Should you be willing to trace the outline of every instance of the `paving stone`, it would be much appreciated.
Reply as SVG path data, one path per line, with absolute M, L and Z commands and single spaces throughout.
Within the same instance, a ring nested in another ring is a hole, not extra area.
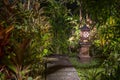
M 77 74 L 76 70 L 71 64 L 68 59 L 67 59 L 63 57 L 61 58 L 63 59 L 59 59 L 62 57 L 59 57 L 58 60 L 47 64 L 47 73 L 46 80 L 80 80 L 80 79 Z

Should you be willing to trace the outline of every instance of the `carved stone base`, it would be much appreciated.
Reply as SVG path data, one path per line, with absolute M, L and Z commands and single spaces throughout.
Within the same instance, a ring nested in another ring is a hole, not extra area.
M 91 46 L 87 45 L 83 45 L 82 47 L 81 45 L 79 56 L 81 62 L 89 62 L 91 58 L 89 54 L 89 47 Z

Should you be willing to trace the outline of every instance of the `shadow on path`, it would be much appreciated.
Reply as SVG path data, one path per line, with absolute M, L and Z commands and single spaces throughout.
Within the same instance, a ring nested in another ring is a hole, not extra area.
M 62 69 L 68 68 L 72 67 L 71 68 L 74 66 L 70 65 L 57 65 L 47 68 L 46 72 L 46 76 L 50 74 L 54 73 Z
M 69 57 L 60 55 L 54 55 L 56 56 L 52 56 L 48 57 L 48 61 L 49 60 L 46 66 L 46 80 L 80 80 L 75 69 L 72 65 L 69 60 Z

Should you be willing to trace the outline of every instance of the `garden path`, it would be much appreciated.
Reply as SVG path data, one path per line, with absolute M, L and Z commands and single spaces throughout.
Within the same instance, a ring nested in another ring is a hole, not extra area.
M 67 56 L 59 55 L 53 55 L 49 57 L 49 61 L 51 62 L 48 62 L 46 68 L 47 66 L 46 73 L 46 80 L 80 80 L 77 74 L 76 70 L 72 65 L 70 62 L 68 57 Z

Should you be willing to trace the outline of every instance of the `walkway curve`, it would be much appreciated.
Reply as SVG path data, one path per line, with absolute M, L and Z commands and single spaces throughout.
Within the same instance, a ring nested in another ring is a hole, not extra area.
M 51 56 L 48 58 L 52 60 L 51 61 L 47 63 L 46 78 L 46 80 L 80 80 L 77 74 L 76 70 L 72 65 L 70 62 L 68 57 L 66 56 L 58 55 L 54 55 L 56 56 Z

